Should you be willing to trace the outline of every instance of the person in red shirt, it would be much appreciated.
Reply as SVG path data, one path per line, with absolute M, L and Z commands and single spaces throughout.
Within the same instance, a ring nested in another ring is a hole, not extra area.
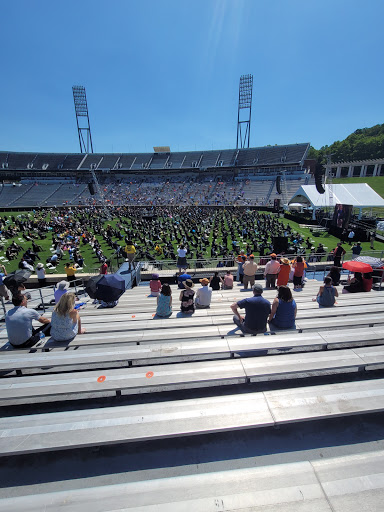
M 105 275 L 109 272 L 108 271 L 109 260 L 105 260 L 101 266 L 100 269 L 100 273 L 101 275 Z
M 149 285 L 150 283 L 151 296 L 159 296 L 162 286 L 160 279 L 159 281 L 159 276 L 157 273 L 153 273 L 155 274 L 152 274 L 152 280 L 151 278 Z
M 297 256 L 297 257 L 294 261 L 292 267 L 294 270 L 293 282 L 294 286 L 294 290 L 301 290 L 302 286 L 302 282 L 305 268 L 305 265 L 302 257 L 301 256 Z

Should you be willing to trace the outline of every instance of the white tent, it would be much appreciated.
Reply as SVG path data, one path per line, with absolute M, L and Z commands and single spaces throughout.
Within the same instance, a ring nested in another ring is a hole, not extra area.
M 330 195 L 330 185 L 324 185 L 325 193 L 321 194 L 317 191 L 315 185 L 305 185 L 301 186 L 288 202 L 288 206 L 292 203 L 299 203 L 307 206 L 311 206 L 315 209 L 317 208 L 332 207 L 338 204 L 348 204 L 358 208 L 384 207 L 384 199 L 378 194 L 366 183 L 355 183 L 351 184 L 332 184 L 332 195 Z

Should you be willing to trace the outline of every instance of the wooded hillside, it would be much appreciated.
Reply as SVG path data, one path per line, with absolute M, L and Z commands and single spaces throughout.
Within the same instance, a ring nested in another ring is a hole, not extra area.
M 311 146 L 308 158 L 314 158 L 321 164 L 326 162 L 326 155 L 332 154 L 332 162 L 348 161 L 370 159 L 384 158 L 384 124 L 378 125 L 369 128 L 365 128 L 357 130 L 342 141 L 336 141 L 330 146 L 324 146 L 317 150 Z

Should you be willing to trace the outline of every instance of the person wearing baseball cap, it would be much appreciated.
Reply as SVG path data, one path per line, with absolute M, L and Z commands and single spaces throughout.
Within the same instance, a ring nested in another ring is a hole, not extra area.
M 212 289 L 208 286 L 210 281 L 206 278 L 204 278 L 199 280 L 202 286 L 202 287 L 196 290 L 195 303 L 196 310 L 197 309 L 203 309 L 210 308 L 211 299 L 212 295 Z
M 244 333 L 255 334 L 267 332 L 267 319 L 271 312 L 271 306 L 270 302 L 262 297 L 263 289 L 262 284 L 256 283 L 253 287 L 253 296 L 239 301 L 232 304 L 231 308 L 234 314 L 233 320 L 237 327 Z M 238 308 L 245 309 L 245 317 L 242 317 L 239 313 Z

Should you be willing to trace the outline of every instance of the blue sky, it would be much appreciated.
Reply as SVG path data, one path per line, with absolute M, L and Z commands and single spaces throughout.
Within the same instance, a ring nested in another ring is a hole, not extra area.
M 173 151 L 232 148 L 236 146 L 237 101 L 240 75 L 251 73 L 254 77 L 251 136 L 251 146 L 309 142 L 317 148 L 343 138 L 356 129 L 384 122 L 383 84 L 384 80 L 382 27 L 384 4 L 382 0 L 198 0 L 192 2 L 168 0 L 64 0 L 2 0 L 0 4 L 2 27 L 0 34 L 1 62 L 0 95 L 1 99 L 0 150 L 78 152 L 79 148 L 71 87 L 76 84 L 86 87 L 95 152 L 146 152 L 156 145 L 170 145 Z

